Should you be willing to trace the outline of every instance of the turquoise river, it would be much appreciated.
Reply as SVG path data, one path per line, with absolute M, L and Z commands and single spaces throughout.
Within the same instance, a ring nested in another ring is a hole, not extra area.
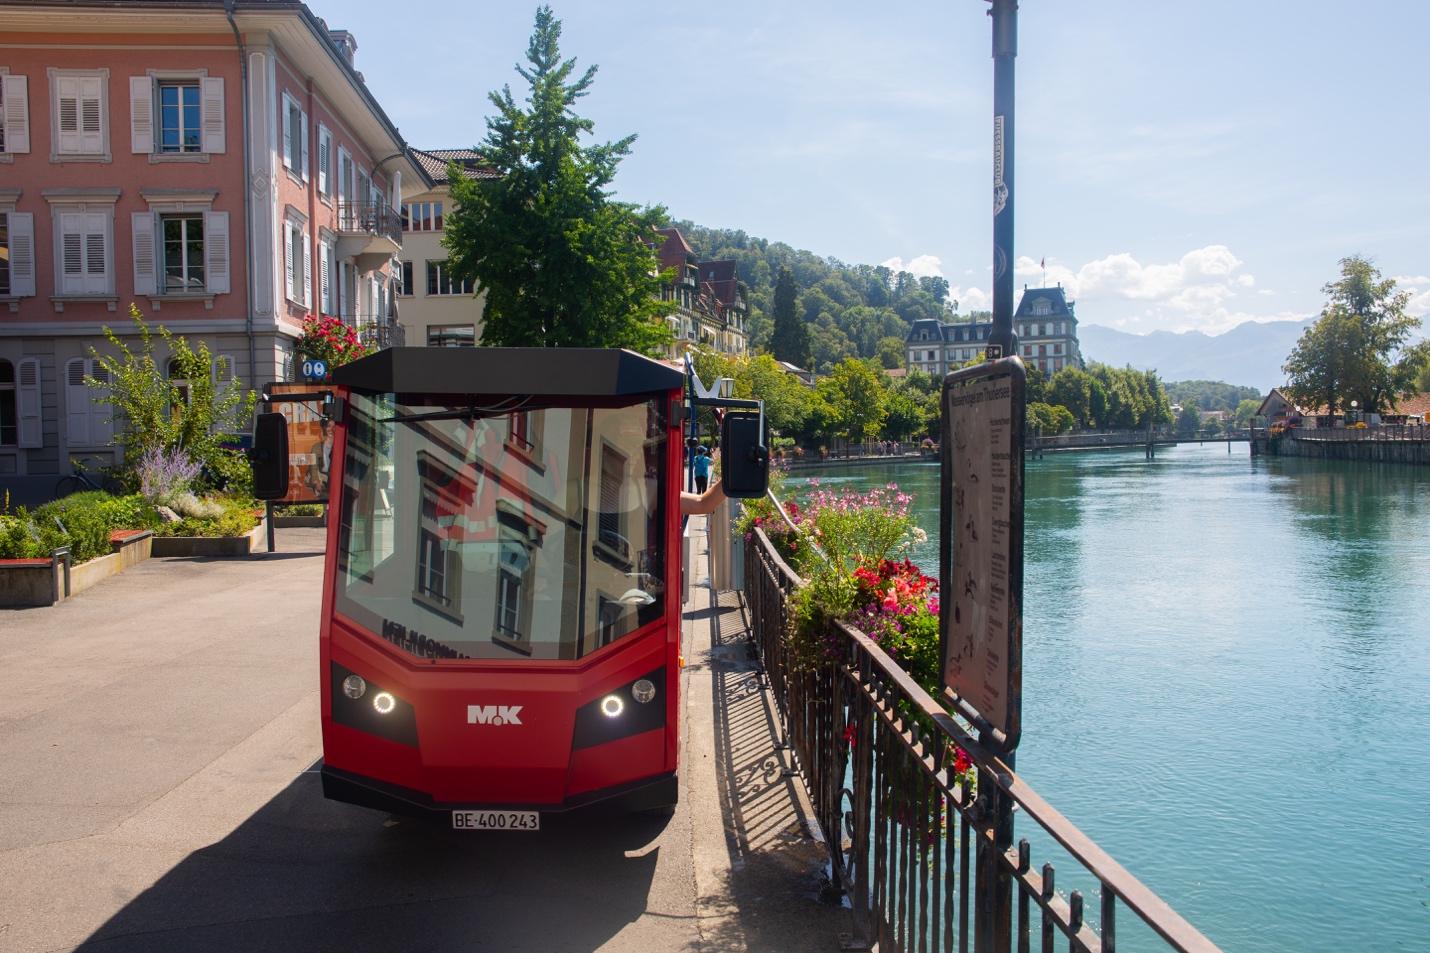
M 1430 951 L 1430 469 L 1249 458 L 1246 445 L 1179 446 L 1147 462 L 1140 451 L 1049 455 L 1027 462 L 1023 742 L 1017 754 L 1018 771 L 1048 800 L 1226 951 Z M 938 465 L 899 463 L 829 469 L 813 475 L 828 486 L 896 483 L 913 494 L 920 524 L 937 536 Z M 1059 887 L 1082 887 L 1095 920 L 1096 885 L 1079 881 L 1059 862 Z M 932 574 L 937 574 L 936 538 L 913 555 Z M 797 495 L 806 479 L 791 479 L 788 488 Z M 1119 950 L 1156 946 L 1119 941 Z

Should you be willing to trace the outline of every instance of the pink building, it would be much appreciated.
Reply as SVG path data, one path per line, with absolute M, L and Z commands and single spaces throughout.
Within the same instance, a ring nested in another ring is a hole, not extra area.
M 302 3 L 277 0 L 127 0 L 122 4 L 81 0 L 7 0 L 0 8 L 0 265 L 0 477 L 63 474 L 77 457 L 95 465 L 112 461 L 110 409 L 94 403 L 82 379 L 95 371 L 90 348 L 105 350 L 103 327 L 131 337 L 130 303 L 193 343 L 203 339 L 247 388 L 293 377 L 293 344 L 305 317 L 319 312 L 341 316 L 383 347 L 399 338 L 392 305 L 402 234 L 399 213 L 402 197 L 431 187 L 354 66 L 355 39 L 328 27 Z

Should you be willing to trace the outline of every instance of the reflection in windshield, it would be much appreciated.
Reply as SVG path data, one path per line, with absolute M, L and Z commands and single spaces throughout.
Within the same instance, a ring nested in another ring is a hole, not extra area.
M 581 657 L 660 617 L 665 603 L 663 544 L 666 430 L 660 399 L 615 408 L 545 408 L 481 417 L 460 406 L 408 405 L 390 395 L 352 395 L 344 466 L 337 591 L 337 610 L 414 655 L 427 658 L 502 658 L 571 659 Z

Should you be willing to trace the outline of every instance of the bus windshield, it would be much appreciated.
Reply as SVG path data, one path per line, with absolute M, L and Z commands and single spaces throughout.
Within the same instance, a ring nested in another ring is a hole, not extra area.
M 335 603 L 338 612 L 416 657 L 435 659 L 577 659 L 661 617 L 666 605 L 664 547 L 667 436 L 666 399 L 641 400 L 622 406 L 562 406 L 507 410 L 514 404 L 490 402 L 497 409 L 397 395 L 353 393 L 349 402 L 343 470 Z

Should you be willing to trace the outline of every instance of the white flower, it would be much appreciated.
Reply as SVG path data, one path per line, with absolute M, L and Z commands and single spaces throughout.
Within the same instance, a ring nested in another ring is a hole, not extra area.
M 925 530 L 919 527 L 914 527 L 912 531 L 912 536 L 914 544 L 919 545 L 926 543 L 928 540 L 928 536 Z

